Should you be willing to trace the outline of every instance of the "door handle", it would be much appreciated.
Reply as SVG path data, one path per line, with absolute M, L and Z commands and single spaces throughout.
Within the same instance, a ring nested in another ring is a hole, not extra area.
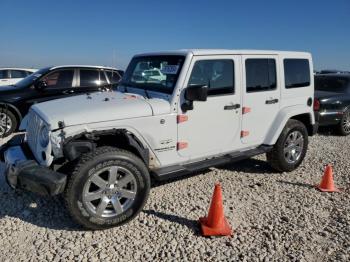
M 70 94 L 74 93 L 74 90 L 66 90 L 62 92 L 65 94 Z
M 224 110 L 232 110 L 239 109 L 240 108 L 240 104 L 235 104 L 231 105 L 226 105 L 224 106 Z
M 269 99 L 271 100 L 267 100 L 264 102 L 268 105 L 269 104 L 274 104 L 278 103 L 279 100 L 277 99 Z

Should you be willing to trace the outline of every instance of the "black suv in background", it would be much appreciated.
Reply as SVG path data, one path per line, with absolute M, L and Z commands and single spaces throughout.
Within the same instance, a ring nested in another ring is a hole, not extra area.
M 16 131 L 22 118 L 26 115 L 31 105 L 37 103 L 68 96 L 89 92 L 101 91 L 105 89 L 110 89 L 119 82 L 124 72 L 114 68 L 94 66 L 59 66 L 43 68 L 28 76 L 15 84 L 11 86 L 0 86 L 0 137 L 5 137 Z
M 319 118 L 319 126 L 330 126 L 334 128 L 340 135 L 350 135 L 350 73 L 343 73 L 341 74 L 337 73 L 335 74 L 319 74 L 315 76 L 315 101 L 314 106 L 316 118 Z

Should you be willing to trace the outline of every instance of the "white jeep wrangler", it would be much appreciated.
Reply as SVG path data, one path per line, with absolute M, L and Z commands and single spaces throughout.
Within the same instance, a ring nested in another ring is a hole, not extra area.
M 311 54 L 298 52 L 215 50 L 182 50 L 178 51 L 136 55 L 131 61 L 117 91 L 94 93 L 55 100 L 34 105 L 22 123 L 22 129 L 27 131 L 25 135 L 18 135 L 2 147 L 1 154 L 7 166 L 5 173 L 10 186 L 49 195 L 64 194 L 69 212 L 78 223 L 90 229 L 102 229 L 123 224 L 135 217 L 145 204 L 150 190 L 150 178 L 161 180 L 264 153 L 272 167 L 278 171 L 291 171 L 299 166 L 306 154 L 308 143 L 308 135 L 313 135 L 317 129 L 314 118 L 313 107 L 314 90 L 312 73 L 313 69 Z M 144 77 L 143 71 L 158 70 L 164 75 L 164 79 Z

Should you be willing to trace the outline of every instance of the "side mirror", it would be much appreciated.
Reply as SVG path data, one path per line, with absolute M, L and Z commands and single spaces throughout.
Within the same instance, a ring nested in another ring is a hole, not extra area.
M 185 91 L 185 99 L 191 101 L 205 101 L 207 100 L 208 92 L 208 87 L 205 85 L 191 85 L 193 86 L 188 86 Z
M 187 101 L 186 101 L 181 105 L 181 109 L 185 112 L 189 110 L 193 110 L 193 101 L 205 101 L 207 100 L 208 92 L 208 87 L 205 85 L 191 85 L 186 88 L 184 96 Z
M 42 80 L 38 81 L 35 85 L 35 88 L 39 90 L 42 90 L 46 88 L 47 86 L 47 85 L 46 81 Z

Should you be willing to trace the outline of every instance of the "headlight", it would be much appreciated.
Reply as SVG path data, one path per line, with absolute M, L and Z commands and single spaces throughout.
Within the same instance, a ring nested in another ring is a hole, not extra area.
M 47 147 L 47 146 L 49 142 L 49 131 L 47 127 L 47 125 L 46 127 L 45 125 L 41 127 L 39 134 L 39 141 L 40 145 L 44 148 Z

